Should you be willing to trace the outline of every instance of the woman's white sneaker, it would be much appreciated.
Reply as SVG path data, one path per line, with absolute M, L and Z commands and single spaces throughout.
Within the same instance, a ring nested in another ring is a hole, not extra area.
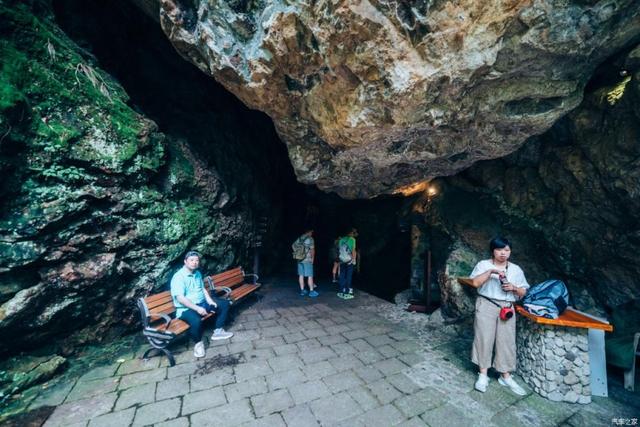
M 487 375 L 483 374 L 478 374 L 478 378 L 475 383 L 474 386 L 476 390 L 484 393 L 486 390 L 488 385 L 489 379 Z
M 506 379 L 501 376 L 498 381 L 500 385 L 505 386 L 510 388 L 510 390 L 516 394 L 521 396 L 525 396 L 526 392 L 521 386 L 516 383 L 514 379 L 510 376 L 510 377 Z
M 199 358 L 201 358 L 205 356 L 205 350 L 204 345 L 202 341 L 199 342 L 194 345 L 194 357 Z

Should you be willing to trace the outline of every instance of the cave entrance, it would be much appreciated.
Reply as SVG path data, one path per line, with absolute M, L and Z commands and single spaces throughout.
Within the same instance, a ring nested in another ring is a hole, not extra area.
M 333 261 L 331 254 L 335 239 L 346 234 L 352 227 L 358 230 L 357 244 L 361 260 L 354 273 L 353 283 L 355 288 L 363 290 L 392 302 L 395 294 L 409 287 L 411 248 L 410 235 L 399 220 L 406 201 L 399 197 L 381 197 L 370 200 L 345 200 L 333 194 L 327 194 L 311 187 L 304 187 L 301 195 L 291 202 L 288 217 L 289 227 L 283 236 L 286 242 L 283 248 L 285 255 L 281 259 L 277 269 L 281 275 L 295 276 L 295 265 L 291 258 L 291 244 L 304 230 L 307 226 L 313 228 L 316 247 L 316 261 L 314 267 L 314 276 L 321 281 L 330 283 Z M 337 287 L 324 287 L 325 290 L 337 291 Z
M 230 200 L 224 208 L 231 216 L 237 211 L 249 212 L 244 218 L 249 222 L 266 222 L 270 230 L 261 247 L 261 275 L 277 275 L 294 281 L 296 277 L 295 264 L 291 257 L 291 244 L 308 223 L 315 228 L 317 250 L 316 275 L 320 281 L 330 283 L 332 262 L 329 252 L 335 238 L 344 234 L 347 227 L 355 227 L 359 230 L 358 245 L 361 250 L 362 263 L 354 278 L 354 287 L 391 301 L 395 294 L 409 287 L 411 272 L 411 245 L 409 232 L 401 227 L 399 218 L 407 202 L 403 197 L 382 197 L 371 200 L 350 201 L 298 183 L 289 161 L 285 145 L 281 142 L 270 119 L 263 113 L 249 109 L 214 80 L 180 57 L 155 21 L 130 2 L 67 0 L 54 0 L 53 4 L 57 22 L 64 31 L 82 47 L 98 66 L 116 78 L 130 97 L 129 106 L 155 121 L 161 131 L 178 144 L 188 145 L 191 152 L 204 160 L 204 164 L 218 175 Z M 235 259 L 250 269 L 253 259 L 252 250 L 246 250 Z M 228 244 L 230 251 L 242 252 L 239 242 Z M 337 288 L 326 286 L 323 291 L 329 292 Z

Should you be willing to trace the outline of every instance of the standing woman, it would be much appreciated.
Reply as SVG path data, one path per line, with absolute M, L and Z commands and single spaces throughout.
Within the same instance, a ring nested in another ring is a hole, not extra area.
M 500 385 L 508 387 L 517 395 L 526 395 L 525 390 L 517 384 L 510 374 L 516 367 L 516 317 L 514 313 L 506 320 L 500 319 L 500 312 L 503 307 L 513 307 L 513 303 L 525 295 L 529 286 L 522 270 L 519 266 L 510 262 L 511 248 L 510 242 L 506 238 L 496 237 L 490 241 L 491 259 L 479 261 L 470 275 L 474 287 L 478 288 L 478 296 L 475 307 L 474 332 L 474 340 L 472 350 L 472 362 L 478 365 L 479 369 L 478 379 L 475 383 L 475 389 L 481 392 L 486 392 L 489 380 L 487 374 L 488 368 L 492 367 L 501 374 L 498 381 Z M 495 358 L 493 352 L 495 346 Z

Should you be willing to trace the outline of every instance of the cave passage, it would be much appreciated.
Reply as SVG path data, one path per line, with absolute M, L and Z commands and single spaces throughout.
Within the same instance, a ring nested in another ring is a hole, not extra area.
M 134 109 L 155 121 L 162 132 L 174 138 L 183 140 L 221 176 L 228 192 L 238 200 L 226 209 L 238 209 L 248 205 L 258 217 L 266 218 L 271 231 L 261 251 L 261 274 L 295 277 L 295 264 L 291 257 L 291 244 L 307 225 L 315 228 L 316 250 L 315 277 L 330 284 L 332 261 L 329 254 L 333 241 L 350 227 L 356 227 L 359 232 L 358 244 L 362 260 L 359 272 L 354 275 L 354 286 L 388 300 L 393 300 L 395 294 L 409 287 L 411 272 L 410 232 L 399 218 L 406 201 L 403 197 L 383 197 L 372 200 L 348 201 L 297 182 L 284 145 L 280 140 L 269 117 L 258 111 L 250 110 L 219 84 L 179 56 L 157 23 L 128 2 L 59 0 L 53 2 L 57 22 L 66 33 L 97 60 L 99 66 L 120 81 L 130 98 L 129 103 Z M 321 291 L 335 291 L 332 287 L 320 287 Z M 435 266 L 432 283 L 436 283 Z

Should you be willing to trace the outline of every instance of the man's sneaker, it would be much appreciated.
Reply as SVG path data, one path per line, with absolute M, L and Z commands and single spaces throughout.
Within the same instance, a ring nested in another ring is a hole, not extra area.
M 194 357 L 199 358 L 201 358 L 205 356 L 205 350 L 204 345 L 202 341 L 199 342 L 194 345 Z
M 301 296 L 305 296 L 307 295 L 307 291 L 303 289 L 304 290 L 301 290 L 299 295 Z
M 310 292 L 309 291 L 309 296 L 312 297 L 316 297 L 320 294 L 316 291 L 314 290 Z
M 498 381 L 500 385 L 504 386 L 509 387 L 512 392 L 520 396 L 525 396 L 526 392 L 521 386 L 516 383 L 514 379 L 510 376 L 510 377 L 506 379 L 501 376 Z
M 231 338 L 233 335 L 233 333 L 225 331 L 223 328 L 217 328 L 219 329 L 215 329 L 213 334 L 211 338 L 213 340 L 222 340 Z
M 344 294 L 344 299 L 353 299 L 354 297 L 353 293 L 346 293 L 348 294 Z
M 474 386 L 475 389 L 483 393 L 486 392 L 489 380 L 488 376 L 485 374 L 478 374 L 478 378 L 475 383 Z
M 341 292 L 338 292 L 337 295 L 339 298 L 344 299 L 344 296 L 345 294 Z

